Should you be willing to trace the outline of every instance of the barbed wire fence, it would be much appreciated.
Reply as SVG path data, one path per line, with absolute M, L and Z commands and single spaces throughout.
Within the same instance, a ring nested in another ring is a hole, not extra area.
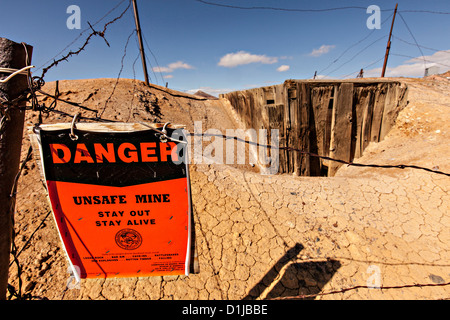
M 123 18 L 131 6 L 131 0 L 125 9 L 116 17 L 106 23 L 100 32 L 93 28 L 102 21 L 127 0 L 123 0 L 93 25 L 89 24 L 89 28 L 84 30 L 77 38 L 61 51 L 58 55 L 68 49 L 88 30 L 92 31 L 86 38 L 82 46 L 77 51 L 71 51 L 60 58 L 53 61 L 49 66 L 42 68 L 41 76 L 32 76 L 28 70 L 28 88 L 15 101 L 0 101 L 2 105 L 15 106 L 24 101 L 30 103 L 25 109 L 38 113 L 39 125 L 44 121 L 42 115 L 54 113 L 70 118 L 75 116 L 62 110 L 57 110 L 59 101 L 82 110 L 96 113 L 97 117 L 88 117 L 80 116 L 80 120 L 109 123 L 118 122 L 115 120 L 102 118 L 107 107 L 116 90 L 124 68 L 124 60 L 127 54 L 127 50 L 130 40 L 137 33 L 134 28 L 127 38 L 119 72 L 112 90 L 105 102 L 101 112 L 79 103 L 60 98 L 59 81 L 55 81 L 55 93 L 51 94 L 43 90 L 45 83 L 44 79 L 47 73 L 53 68 L 86 50 L 91 40 L 97 36 L 103 39 L 108 46 L 110 45 L 106 37 L 106 33 L 109 26 Z M 210 135 L 203 133 L 189 135 L 193 137 L 199 137 L 212 136 L 226 140 L 233 139 L 250 145 L 299 153 L 349 166 L 388 169 L 409 169 L 422 170 L 430 173 L 449 177 L 450 173 L 419 166 L 406 164 L 392 165 L 368 164 L 356 163 L 319 155 L 292 147 L 279 147 L 257 143 L 232 136 L 222 135 Z M 23 292 L 21 279 L 22 267 L 19 258 L 28 247 L 36 234 L 45 224 L 51 214 L 49 210 L 20 249 L 14 241 L 15 232 L 13 228 L 13 239 L 11 251 L 14 260 L 10 262 L 10 267 L 14 264 L 17 268 L 18 288 L 8 284 L 9 299 L 27 299 L 40 298 Z M 316 294 L 288 297 L 280 297 L 279 300 L 288 299 L 302 299 L 344 293 L 349 291 L 368 287 L 366 286 L 354 286 Z M 30 146 L 16 176 L 14 187 L 10 194 L 14 198 L 17 194 L 17 185 L 25 167 L 32 159 L 32 147 Z M 449 286 L 450 282 L 437 284 L 433 283 L 409 284 L 394 286 L 386 286 L 379 288 L 384 290 L 416 287 Z M 198 2 L 211 5 L 247 10 L 256 9 L 307 12 L 307 10 L 282 10 L 278 8 L 272 8 L 254 7 L 250 8 L 221 5 L 205 1 L 195 0 Z M 341 59 L 345 54 L 371 36 L 373 32 L 347 48 L 338 58 L 333 60 L 323 71 L 329 68 Z M 437 51 L 439 49 L 433 49 L 420 45 L 408 27 L 410 33 L 416 43 L 412 43 L 394 36 L 398 40 L 418 47 L 421 52 L 421 48 Z M 383 36 L 367 46 L 342 65 L 328 74 L 333 73 L 352 60 L 372 45 L 381 40 Z M 37 92 L 53 100 L 48 107 L 38 101 Z M 139 56 L 133 61 L 133 98 L 136 88 L 136 81 L 135 64 Z M 447 12 L 438 12 L 422 10 L 405 10 L 401 12 L 416 12 L 440 14 L 450 14 Z M 343 8 L 332 8 L 331 11 L 349 9 L 361 9 L 356 7 L 347 7 Z M 145 39 L 146 44 L 152 55 L 156 58 Z M 371 66 L 384 59 L 382 58 L 367 66 Z M 43 188 L 47 189 L 45 183 L 41 180 Z M 407 27 L 406 21 L 402 15 L 401 17 Z M 133 109 L 133 99 L 129 107 Z M 0 132 L 3 126 L 3 121 L 1 121 Z M 413 58 L 412 56 L 403 55 L 403 56 Z M 391 15 L 383 23 L 390 19 Z

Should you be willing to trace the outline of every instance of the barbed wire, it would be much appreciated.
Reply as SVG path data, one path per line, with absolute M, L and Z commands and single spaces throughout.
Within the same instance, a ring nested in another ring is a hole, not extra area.
M 40 77 L 31 77 L 30 71 L 28 74 L 29 88 L 15 101 L 9 101 L 8 103 L 14 104 L 25 101 L 32 101 L 32 109 L 37 111 L 49 113 L 53 112 L 64 116 L 73 118 L 73 115 L 67 113 L 61 110 L 56 110 L 57 102 L 63 102 L 90 112 L 98 112 L 98 111 L 78 103 L 62 99 L 60 97 L 58 82 L 56 82 L 55 92 L 53 95 L 41 90 L 45 83 L 43 79 L 49 70 L 56 66 L 63 61 L 68 61 L 69 58 L 82 52 L 88 45 L 92 37 L 98 36 L 102 38 L 109 47 L 109 44 L 105 36 L 108 26 L 122 18 L 129 9 L 131 5 L 131 0 L 128 6 L 119 16 L 105 24 L 102 31 L 96 31 L 93 27 L 121 5 L 126 0 L 123 0 L 111 10 L 101 19 L 93 25 L 89 24 L 92 31 L 86 39 L 83 45 L 76 51 L 71 51 L 60 59 L 54 61 L 48 67 L 44 68 Z M 256 146 L 301 153 L 313 157 L 336 162 L 350 166 L 380 168 L 415 169 L 424 170 L 432 173 L 450 176 L 449 173 L 413 165 L 387 165 L 365 164 L 350 162 L 316 154 L 292 147 L 280 147 L 251 142 L 237 137 L 223 135 L 193 134 L 193 136 L 213 136 L 220 137 L 224 139 L 232 139 L 239 140 L 247 144 L 252 144 Z M 22 295 L 21 266 L 18 258 L 31 242 L 38 230 L 41 229 L 52 211 L 48 211 L 38 226 L 32 233 L 20 250 L 13 241 L 11 252 L 14 258 L 9 266 L 15 263 L 18 269 L 19 287 L 17 291 L 13 286 L 8 285 L 10 296 L 19 299 L 34 297 L 29 294 Z M 195 1 L 207 4 L 248 10 L 255 9 L 307 12 L 316 12 L 331 11 L 351 9 L 367 9 L 362 7 L 346 7 L 323 9 L 289 9 L 265 7 L 240 7 L 216 4 L 200 0 Z M 112 92 L 108 99 L 106 100 L 105 105 L 100 115 L 94 118 L 80 116 L 80 119 L 98 122 L 109 122 L 113 123 L 119 121 L 104 119 L 101 118 L 111 98 L 114 94 L 124 67 L 124 59 L 126 55 L 129 42 L 136 30 L 132 31 L 127 40 L 124 51 L 121 68 Z M 341 293 L 362 288 L 367 288 L 367 286 L 356 286 L 353 287 L 310 295 L 304 295 L 293 297 L 283 297 L 278 299 L 307 298 Z M 27 162 L 31 160 L 32 148 L 30 147 L 26 156 L 15 178 L 13 189 L 11 192 L 11 197 L 15 197 L 17 184 L 24 168 Z M 399 286 L 390 286 L 380 287 L 380 289 L 394 289 L 416 287 L 439 286 L 445 286 L 450 285 L 450 283 L 442 284 L 414 284 Z M 39 105 L 36 94 L 37 92 L 54 100 L 48 108 L 44 105 Z M 349 48 L 326 69 L 336 62 L 349 50 L 369 37 L 372 33 L 370 34 Z M 380 38 L 356 54 L 357 55 L 381 39 Z M 63 51 L 79 39 L 86 30 L 68 46 Z M 187 97 L 172 93 L 166 92 L 174 96 Z M 404 12 L 417 12 L 415 11 L 401 11 Z M 416 45 L 420 48 L 415 38 Z M 376 64 L 379 60 L 371 64 Z M 15 236 L 14 229 L 12 234 Z
M 106 100 L 103 109 L 98 116 L 98 118 L 101 118 L 106 109 L 109 102 L 112 98 L 118 85 L 119 81 L 120 78 L 124 68 L 124 60 L 127 54 L 127 49 L 131 38 L 137 31 L 135 28 L 128 37 L 125 45 L 124 52 L 121 61 L 121 67 L 112 90 L 109 96 Z
M 431 287 L 438 287 L 449 286 L 450 282 L 445 283 L 434 283 L 416 284 L 412 284 L 393 286 L 383 286 L 371 287 L 367 285 L 361 285 L 349 287 L 331 291 L 317 293 L 315 294 L 299 295 L 295 296 L 279 297 L 271 299 L 269 300 L 286 300 L 305 299 L 312 298 L 329 295 L 337 294 L 341 294 L 346 292 L 360 289 L 381 290 L 400 289 L 418 287 L 416 288 Z
M 69 58 L 82 52 L 88 45 L 92 37 L 99 36 L 104 39 L 105 43 L 110 46 L 105 36 L 108 26 L 122 18 L 129 9 L 131 5 L 131 0 L 126 9 L 118 16 L 105 24 L 102 31 L 96 31 L 90 23 L 88 23 L 92 31 L 86 39 L 83 45 L 76 51 L 72 51 L 43 69 L 41 77 L 32 77 L 29 69 L 27 70 L 27 76 L 28 88 L 21 93 L 18 97 L 12 100 L 8 100 L 3 98 L 0 100 L 2 107 L 1 109 L 0 136 L 8 119 L 8 110 L 11 108 L 31 109 L 39 112 L 39 124 L 42 123 L 42 113 L 56 112 L 62 114 L 66 114 L 62 111 L 56 110 L 57 102 L 61 101 L 88 111 L 97 111 L 80 104 L 65 100 L 60 99 L 59 84 L 57 80 L 54 95 L 49 94 L 41 89 L 45 84 L 44 78 L 46 74 L 51 68 L 56 67 L 61 61 L 68 61 Z M 43 225 L 51 212 L 51 210 L 44 218 L 37 228 L 33 232 L 20 251 L 15 244 L 15 230 L 13 226 L 12 231 L 12 237 L 11 252 L 13 259 L 9 266 L 11 267 L 14 262 L 17 266 L 19 286 L 17 290 L 14 286 L 8 284 L 7 288 L 10 295 L 9 299 L 14 297 L 17 299 L 30 299 L 34 297 L 29 294 L 22 294 L 22 282 L 21 278 L 22 268 L 18 259 L 20 255 L 27 247 L 36 233 Z M 31 153 L 32 149 L 30 145 L 27 155 L 19 169 L 16 175 L 10 197 L 15 199 L 17 184 L 19 179 L 26 164 L 31 158 Z M 37 97 L 37 92 L 54 99 L 48 108 L 45 104 L 39 104 Z M 22 43 L 25 49 L 26 57 L 25 65 L 30 66 L 28 51 L 25 43 Z M 82 117 L 82 119 L 87 119 L 102 122 L 115 122 L 111 120 L 107 120 Z M 102 20 L 124 2 L 124 0 L 111 10 L 101 19 L 97 23 Z M 31 101 L 31 106 L 19 107 L 22 103 Z M 14 215 L 10 218 L 13 219 L 12 224 L 14 227 Z M 15 204 L 15 201 L 11 201 L 11 205 Z M 11 208 L 12 213 L 15 209 Z M 76 40 L 81 37 L 82 33 Z
M 46 65 L 56 58 L 61 54 L 67 50 L 69 48 L 77 41 L 88 31 L 90 30 L 102 21 L 119 7 L 126 1 L 131 1 L 129 0 L 123 0 L 110 10 L 102 17 L 89 27 L 85 29 L 70 43 L 64 48 L 60 51 L 54 56 L 36 69 L 36 71 L 41 69 Z
M 449 173 L 420 166 L 400 164 L 396 165 L 365 164 L 352 162 L 333 158 L 327 156 L 323 156 L 296 148 L 292 147 L 282 147 L 258 143 L 242 139 L 238 137 L 232 136 L 228 136 L 220 134 L 195 133 L 190 135 L 199 137 L 202 136 L 215 137 L 219 137 L 225 139 L 232 139 L 252 145 L 269 149 L 296 152 L 313 157 L 334 162 L 340 163 L 348 166 L 363 167 L 379 168 L 384 169 L 412 169 L 423 170 L 432 173 L 448 176 L 450 177 L 450 173 Z M 169 135 L 166 137 L 170 139 Z
M 48 66 L 43 69 L 42 73 L 40 78 L 44 78 L 47 72 L 52 68 L 56 66 L 62 61 L 66 61 L 72 56 L 80 54 L 86 48 L 90 41 L 92 37 L 97 36 L 102 37 L 109 47 L 109 44 L 105 37 L 105 34 L 109 26 L 122 18 L 131 6 L 131 0 L 130 0 L 128 5 L 122 13 L 114 19 L 105 24 L 103 30 L 99 31 L 94 30 L 93 26 L 89 24 L 93 32 L 89 34 L 84 43 L 77 51 L 71 51 L 60 59 L 54 61 Z

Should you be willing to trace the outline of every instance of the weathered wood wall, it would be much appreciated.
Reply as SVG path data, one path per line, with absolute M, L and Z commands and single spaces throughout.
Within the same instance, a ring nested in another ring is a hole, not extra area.
M 394 125 L 399 112 L 407 105 L 407 88 L 405 84 L 389 80 L 375 81 L 360 79 L 356 80 L 335 81 L 289 80 L 279 85 L 229 93 L 221 96 L 228 99 L 247 129 L 279 129 L 279 147 L 290 147 L 346 161 L 352 161 L 362 156 L 364 150 L 370 142 L 380 142 Z M 279 173 L 293 173 L 300 176 L 334 176 L 341 164 L 334 162 L 326 161 L 297 152 L 281 150 Z

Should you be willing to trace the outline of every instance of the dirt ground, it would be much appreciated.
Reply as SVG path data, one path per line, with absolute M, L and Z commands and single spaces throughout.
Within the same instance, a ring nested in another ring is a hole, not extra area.
M 27 163 L 19 182 L 15 217 L 16 247 L 23 250 L 18 258 L 21 266 L 22 293 L 27 293 L 35 299 L 106 299 L 111 300 L 134 299 L 156 300 L 183 299 L 260 299 L 289 298 L 307 294 L 312 299 L 450 299 L 450 237 L 450 177 L 419 170 L 342 167 L 334 178 L 298 177 L 287 175 L 261 175 L 256 168 L 246 165 L 237 166 L 206 164 L 190 165 L 192 197 L 200 273 L 187 276 L 83 280 L 78 288 L 66 289 L 69 278 L 68 266 L 52 215 L 43 220 L 51 211 L 36 163 L 33 159 Z M 116 79 L 96 79 L 59 82 L 60 98 L 77 102 L 98 112 L 82 110 L 82 117 L 92 118 L 100 113 L 102 118 L 128 122 L 144 121 L 183 124 L 192 132 L 194 121 L 202 121 L 203 127 L 222 130 L 241 127 L 226 100 L 206 100 L 158 87 L 147 88 L 143 83 L 131 80 L 120 80 L 113 95 Z M 370 144 L 358 162 L 381 164 L 412 164 L 450 173 L 450 138 L 450 81 L 443 77 L 434 76 L 426 79 L 399 79 L 409 85 L 409 104 L 400 114 L 394 127 L 384 141 Z M 61 113 L 51 113 L 49 117 L 43 117 L 44 123 L 70 122 L 72 118 Z M 18 268 L 14 263 L 10 269 L 10 284 L 19 289 Z M 80 109 L 60 102 L 56 109 L 73 116 Z M 29 111 L 26 124 L 30 126 L 37 122 L 37 114 Z M 48 83 L 43 90 L 53 95 L 56 83 Z M 23 152 L 25 158 L 30 139 L 25 134 Z M 53 100 L 40 95 L 40 100 L 49 106 Z M 396 287 L 391 289 L 378 289 L 373 286 Z M 34 232 L 31 242 L 23 247 Z M 428 286 L 410 286 L 424 283 Z M 339 290 L 360 287 L 343 292 Z

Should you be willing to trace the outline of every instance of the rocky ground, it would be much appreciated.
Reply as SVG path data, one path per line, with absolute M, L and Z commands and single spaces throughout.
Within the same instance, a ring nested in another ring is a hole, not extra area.
M 56 228 L 36 164 L 33 158 L 27 164 L 20 178 L 15 217 L 16 246 L 21 252 L 18 258 L 21 270 L 14 263 L 10 269 L 10 284 L 32 298 L 61 299 L 165 299 L 285 299 L 306 295 L 312 299 L 450 299 L 450 227 L 450 177 L 419 170 L 342 167 L 334 178 L 298 177 L 283 175 L 262 176 L 255 167 L 245 165 L 237 166 L 202 164 L 190 165 L 193 209 L 200 273 L 187 276 L 83 280 L 78 287 L 66 289 L 69 278 L 68 266 Z M 61 81 L 59 87 L 61 98 L 82 104 L 102 114 L 102 118 L 130 122 L 143 121 L 183 124 L 192 132 L 194 121 L 202 121 L 204 128 L 228 129 L 241 127 L 225 100 L 207 100 L 158 87 L 146 88 L 141 82 L 121 79 L 112 95 L 117 80 L 111 79 L 94 80 Z M 412 164 L 449 172 L 450 81 L 441 76 L 425 79 L 400 79 L 409 85 L 409 104 L 400 114 L 395 126 L 383 142 L 370 145 L 358 163 Z M 60 102 L 56 108 L 64 113 L 53 113 L 43 119 L 45 123 L 70 122 L 78 108 Z M 33 125 L 37 120 L 37 114 L 29 112 L 26 125 Z M 55 82 L 44 86 L 44 91 L 54 94 Z M 95 117 L 95 112 L 81 110 L 84 118 Z M 23 152 L 25 158 L 30 139 L 25 135 Z M 40 100 L 49 106 L 53 99 L 40 96 Z M 391 289 L 377 289 L 372 286 L 395 287 Z

